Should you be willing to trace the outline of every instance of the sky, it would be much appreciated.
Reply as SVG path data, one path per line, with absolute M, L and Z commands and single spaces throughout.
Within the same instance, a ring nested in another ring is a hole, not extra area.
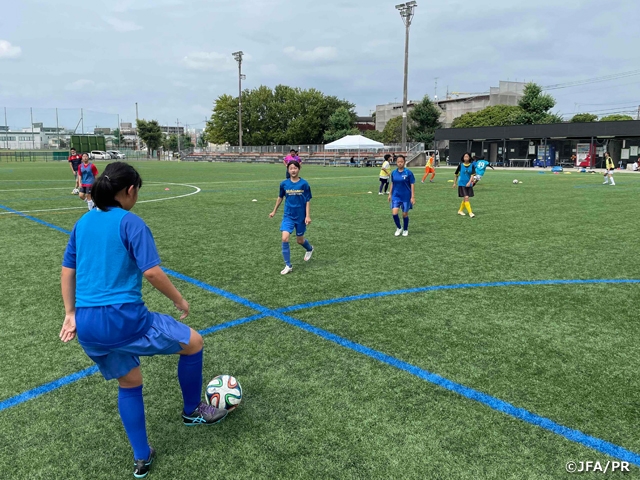
M 0 109 L 6 106 L 11 127 L 28 127 L 31 106 L 35 120 L 55 126 L 55 107 L 59 108 L 60 125 L 73 128 L 79 121 L 82 107 L 86 132 L 95 125 L 116 127 L 117 120 L 135 122 L 135 102 L 141 118 L 202 128 L 217 96 L 224 94 L 238 95 L 238 70 L 232 52 L 243 50 L 244 89 L 282 84 L 304 88 L 312 88 L 353 102 L 359 115 L 370 115 L 376 105 L 402 100 L 405 28 L 392 0 L 91 0 L 22 0 L 3 3 L 0 14 Z M 634 71 L 639 74 L 615 80 L 550 91 L 558 102 L 554 110 L 569 117 L 574 113 L 589 111 L 637 110 L 640 103 L 640 68 L 638 61 L 640 2 L 629 0 L 538 0 L 529 3 L 510 0 L 461 0 L 430 2 L 419 0 L 410 33 L 408 98 L 416 100 L 437 94 L 442 99 L 448 91 L 483 92 L 503 80 L 533 81 L 545 86 Z

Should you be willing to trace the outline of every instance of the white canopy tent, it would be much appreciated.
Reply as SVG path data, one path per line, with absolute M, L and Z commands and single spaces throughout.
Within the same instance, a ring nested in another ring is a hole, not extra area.
M 323 149 L 336 151 L 339 150 L 358 150 L 358 166 L 360 162 L 360 150 L 377 150 L 384 147 L 383 143 L 375 141 L 361 135 L 348 135 L 340 139 L 325 145 Z

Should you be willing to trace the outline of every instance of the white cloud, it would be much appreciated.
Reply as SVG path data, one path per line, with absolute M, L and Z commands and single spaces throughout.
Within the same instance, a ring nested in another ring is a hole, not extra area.
M 274 76 L 278 74 L 279 72 L 278 66 L 274 64 L 267 64 L 260 67 L 260 73 L 261 73 L 266 76 Z
M 300 50 L 291 46 L 284 49 L 284 53 L 294 60 L 302 62 L 315 62 L 331 60 L 337 57 L 337 49 L 334 47 L 327 47 L 321 46 L 308 51 Z
M 215 52 L 194 52 L 184 57 L 183 61 L 187 68 L 194 70 L 211 70 L 221 72 L 230 71 L 237 68 L 237 63 L 231 54 L 223 54 Z M 245 61 L 247 57 L 245 54 Z
M 120 32 L 129 32 L 143 29 L 142 27 L 131 21 L 123 20 L 113 17 L 103 17 L 103 20 L 111 26 L 115 31 Z
M 84 79 L 79 79 L 75 81 L 66 85 L 64 90 L 73 91 L 77 91 L 89 88 L 90 87 L 94 87 L 97 85 L 92 80 Z
M 137 10 L 143 10 L 182 5 L 182 0 L 119 0 L 112 5 L 112 9 L 116 12 L 121 13 Z
M 9 41 L 4 40 L 0 40 L 0 59 L 5 58 L 16 58 L 20 56 L 22 52 L 21 48 L 17 46 L 13 46 Z

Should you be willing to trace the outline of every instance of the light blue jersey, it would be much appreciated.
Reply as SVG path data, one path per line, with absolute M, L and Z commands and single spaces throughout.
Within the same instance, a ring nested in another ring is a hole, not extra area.
M 476 172 L 477 175 L 482 176 L 485 174 L 486 169 L 490 164 L 491 163 L 486 160 L 479 160 L 475 162 Z

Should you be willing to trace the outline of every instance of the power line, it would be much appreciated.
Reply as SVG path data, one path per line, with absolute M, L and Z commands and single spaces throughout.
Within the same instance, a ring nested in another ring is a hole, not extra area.
M 543 90 L 553 90 L 567 88 L 595 83 L 603 82 L 640 75 L 640 69 L 631 71 L 614 74 L 598 77 L 557 84 L 545 86 L 544 85 Z

